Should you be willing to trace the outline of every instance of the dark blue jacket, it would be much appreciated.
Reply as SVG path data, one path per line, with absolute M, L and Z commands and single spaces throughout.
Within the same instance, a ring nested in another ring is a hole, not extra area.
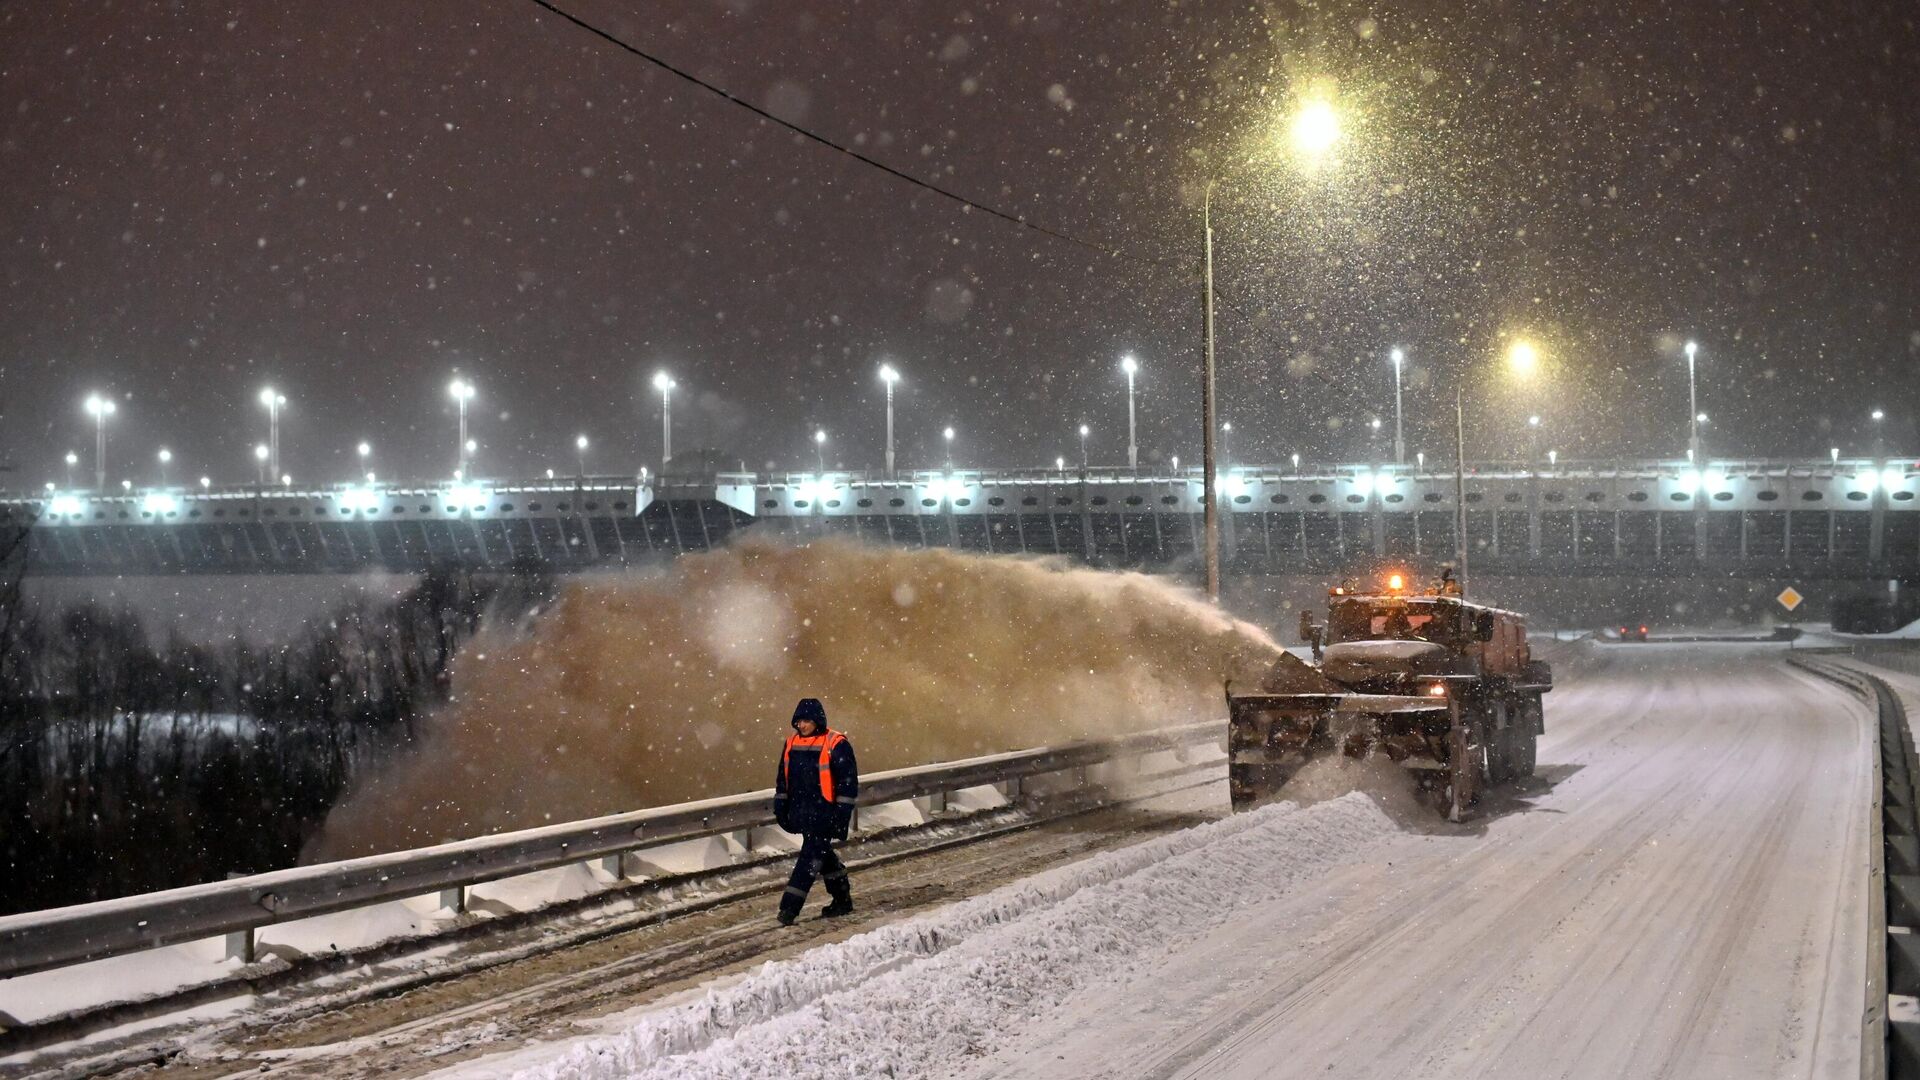
M 790 833 L 845 840 L 858 793 L 858 771 L 853 747 L 844 734 L 830 729 L 812 737 L 790 736 L 782 752 L 775 785 L 774 814 L 781 827 Z M 821 751 L 827 752 L 826 769 L 821 769 Z

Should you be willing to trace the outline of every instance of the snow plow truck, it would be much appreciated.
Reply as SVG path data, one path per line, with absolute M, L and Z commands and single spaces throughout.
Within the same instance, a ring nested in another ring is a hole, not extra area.
M 1279 796 L 1289 779 L 1310 759 L 1335 753 L 1358 759 L 1380 754 L 1417 775 L 1419 790 L 1453 822 L 1470 818 L 1487 786 L 1533 775 L 1537 740 L 1544 731 L 1542 697 L 1552 686 L 1549 664 L 1532 659 L 1523 615 L 1465 601 L 1448 574 L 1433 588 L 1419 593 L 1406 588 L 1403 574 L 1390 574 L 1383 589 L 1362 590 L 1346 585 L 1330 589 L 1327 623 L 1315 624 L 1311 611 L 1302 611 L 1299 631 L 1315 657 L 1312 666 L 1289 654 L 1279 658 L 1256 692 L 1239 692 L 1228 684 L 1230 798 L 1238 811 Z

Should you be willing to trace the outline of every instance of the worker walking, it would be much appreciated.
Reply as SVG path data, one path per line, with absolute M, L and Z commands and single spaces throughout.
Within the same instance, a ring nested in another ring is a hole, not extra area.
M 827 727 L 825 710 L 819 699 L 805 698 L 796 705 L 791 722 L 795 733 L 786 740 L 777 774 L 774 809 L 779 827 L 804 839 L 777 916 L 782 925 L 793 924 L 816 877 L 822 878 L 832 901 L 820 912 L 825 918 L 846 915 L 853 910 L 847 870 L 831 847 L 833 841 L 847 838 L 858 791 L 858 773 L 853 747 L 845 735 Z

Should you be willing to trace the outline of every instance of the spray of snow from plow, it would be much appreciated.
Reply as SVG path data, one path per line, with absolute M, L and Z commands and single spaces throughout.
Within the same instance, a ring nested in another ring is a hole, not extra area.
M 1366 794 L 1353 793 L 1305 808 L 1286 802 L 1088 859 L 922 916 L 769 964 L 696 1002 L 650 1014 L 619 1035 L 585 1040 L 549 1062 L 516 1074 L 522 1080 L 579 1080 L 861 1076 L 919 1076 L 965 1062 L 1075 989 L 1122 973 L 1128 965 L 1192 941 L 1246 907 L 1279 897 L 1399 829 Z

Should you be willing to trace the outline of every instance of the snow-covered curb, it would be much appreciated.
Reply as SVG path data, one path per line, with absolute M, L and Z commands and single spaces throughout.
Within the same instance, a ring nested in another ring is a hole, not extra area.
M 619 1078 L 912 1076 L 960 1063 L 997 1044 L 1002 1035 L 1083 985 L 1198 937 L 1242 909 L 1285 893 L 1296 883 L 1316 876 L 1397 828 L 1367 795 L 1352 794 L 1305 809 L 1280 804 L 1142 843 L 1012 884 L 980 897 L 771 964 L 693 1003 L 647 1015 L 621 1034 L 583 1041 L 551 1061 L 516 1074 L 528 1080 L 613 1080 Z

